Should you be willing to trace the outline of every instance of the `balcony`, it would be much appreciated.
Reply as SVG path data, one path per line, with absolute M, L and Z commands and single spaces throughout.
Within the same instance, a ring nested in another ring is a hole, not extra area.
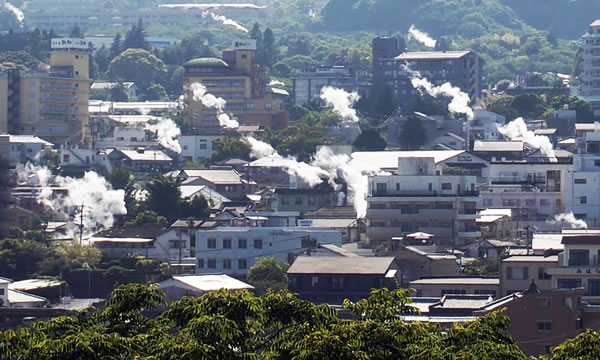
M 72 107 L 65 107 L 45 106 L 41 106 L 40 109 L 40 113 L 49 114 L 75 114 L 78 112 Z
M 374 190 L 368 197 L 382 197 L 386 198 L 393 197 L 445 197 L 470 196 L 479 196 L 479 192 L 477 191 L 464 190 L 456 192 L 457 191 L 446 193 L 440 191 L 416 190 L 396 191 Z
M 474 230 L 472 231 L 460 231 L 456 234 L 460 238 L 477 238 L 481 237 L 481 233 L 479 230 L 475 231 Z
M 391 220 L 401 218 L 405 220 L 410 219 L 418 220 L 419 219 L 453 219 L 456 215 L 456 209 L 410 209 L 412 210 L 398 208 L 376 209 L 367 209 L 367 216 L 369 219 L 382 220 Z
M 40 96 L 40 102 L 45 102 L 66 103 L 76 103 L 78 102 L 78 98 L 74 96 Z
M 530 175 L 519 175 L 507 176 L 491 177 L 490 179 L 493 184 L 501 184 L 522 183 L 546 183 L 546 175 L 534 175 L 528 174 Z

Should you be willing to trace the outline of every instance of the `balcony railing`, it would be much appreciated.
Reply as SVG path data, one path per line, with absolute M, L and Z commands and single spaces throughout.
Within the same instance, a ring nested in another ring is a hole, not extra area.
M 376 190 L 371 193 L 370 197 L 444 197 L 467 196 L 479 196 L 479 191 L 475 190 L 464 190 L 447 193 L 446 192 L 438 191 L 417 190 L 413 191 L 408 190 L 402 191 L 396 191 Z

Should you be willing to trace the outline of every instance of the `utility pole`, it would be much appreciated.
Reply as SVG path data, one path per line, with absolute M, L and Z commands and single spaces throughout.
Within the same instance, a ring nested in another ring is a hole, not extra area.
M 83 219 L 84 203 L 82 202 L 80 213 L 80 221 L 79 228 L 80 232 L 79 236 L 80 240 L 80 245 L 82 245 L 83 227 L 84 229 L 83 223 Z

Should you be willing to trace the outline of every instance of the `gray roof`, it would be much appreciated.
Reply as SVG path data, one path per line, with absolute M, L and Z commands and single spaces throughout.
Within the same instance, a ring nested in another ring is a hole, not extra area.
M 12 144 L 40 144 L 44 146 L 54 146 L 54 144 L 49 142 L 34 135 L 9 135 L 9 142 Z
M 142 152 L 139 152 L 135 150 L 118 150 L 126 157 L 133 161 L 140 161 L 171 162 L 172 158 L 167 155 L 163 152 L 159 150 L 146 150 Z
M 477 152 L 522 152 L 524 149 L 524 145 L 523 141 L 486 141 L 476 140 L 474 143 L 474 151 Z
M 462 285 L 483 285 L 498 286 L 501 281 L 497 278 L 492 278 L 470 277 L 441 277 L 439 278 L 428 278 L 411 281 L 410 284 L 411 286 L 418 285 L 437 285 L 441 284 Z
M 297 258 L 288 270 L 288 274 L 347 274 L 370 275 L 385 275 L 394 261 L 394 257 L 315 257 L 303 256 Z
M 246 183 L 242 179 L 239 173 L 234 170 L 224 170 L 202 169 L 185 169 L 181 172 L 189 178 L 201 178 L 209 182 L 216 184 L 237 184 Z
M 458 59 L 470 53 L 470 51 L 431 51 L 427 52 L 406 52 L 399 55 L 394 59 L 398 60 L 415 60 L 450 59 Z
M 556 128 L 547 128 L 545 129 L 538 129 L 534 130 L 534 134 L 537 135 L 552 135 L 556 134 L 557 130 Z
M 506 258 L 501 261 L 504 262 L 525 262 L 529 263 L 534 262 L 558 262 L 558 255 L 547 256 L 539 255 L 524 255 L 520 256 L 511 256 Z

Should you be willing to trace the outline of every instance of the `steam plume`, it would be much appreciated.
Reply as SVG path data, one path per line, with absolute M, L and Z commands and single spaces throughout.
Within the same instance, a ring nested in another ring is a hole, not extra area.
M 520 117 L 503 126 L 497 126 L 499 132 L 512 140 L 521 139 L 528 144 L 536 149 L 540 149 L 542 153 L 546 155 L 552 162 L 556 162 L 557 160 L 552 144 L 547 136 L 539 135 L 535 135 L 533 131 L 528 130 L 523 118 Z
M 127 213 L 124 200 L 125 194 L 123 189 L 113 190 L 105 178 L 92 171 L 86 172 L 83 178 L 78 179 L 59 176 L 53 177 L 47 167 L 33 166 L 29 163 L 19 171 L 19 180 L 28 180 L 40 185 L 40 189 L 37 193 L 37 202 L 41 204 L 62 219 L 68 219 L 71 213 L 73 220 L 78 220 L 81 213 L 81 205 L 84 204 L 83 215 L 83 224 L 84 234 L 89 235 L 101 230 L 111 228 L 114 222 L 114 215 L 123 215 Z M 74 236 L 78 234 L 78 226 L 73 222 L 68 222 L 68 236 Z M 62 196 L 55 194 L 50 187 L 54 185 L 66 189 L 66 194 Z
M 455 113 L 465 114 L 468 120 L 472 120 L 474 117 L 473 109 L 469 106 L 470 98 L 468 94 L 460 90 L 460 88 L 452 86 L 448 81 L 439 86 L 434 86 L 429 80 L 421 77 L 420 72 L 412 71 L 405 67 L 405 70 L 410 74 L 412 85 L 422 93 L 425 92 L 434 97 L 443 96 L 447 96 L 452 99 L 448 106 L 448 110 Z
M 13 13 L 16 19 L 21 26 L 23 25 L 24 17 L 25 19 L 24 14 L 21 10 L 10 3 L 9 2 L 5 2 L 4 5 L 5 8 L 9 11 Z
M 217 110 L 217 118 L 221 126 L 227 128 L 239 128 L 239 123 L 235 119 L 231 119 L 229 115 L 224 112 L 224 108 L 226 104 L 226 100 L 222 98 L 218 98 L 215 96 L 207 92 L 207 90 L 205 86 L 199 82 L 191 84 L 190 88 L 193 93 L 193 101 L 200 101 L 205 107 L 209 108 L 213 108 Z
M 177 138 L 181 135 L 181 131 L 173 121 L 169 119 L 161 119 L 158 123 L 154 124 L 146 124 L 144 129 L 155 133 L 160 145 L 177 153 L 181 153 L 182 150 L 179 142 Z
M 352 105 L 360 99 L 360 95 L 355 92 L 349 93 L 342 89 L 326 86 L 321 89 L 321 93 L 320 97 L 329 105 L 333 106 L 334 111 L 344 118 L 349 119 L 353 122 L 358 122 L 359 120 L 356 114 L 356 110 L 352 108 Z
M 587 223 L 583 220 L 575 218 L 573 211 L 568 213 L 562 213 L 555 216 L 552 220 L 546 221 L 551 224 L 556 224 L 567 223 L 571 228 L 578 229 L 587 229 L 588 227 Z
M 420 43 L 421 43 L 427 47 L 431 48 L 435 48 L 436 42 L 437 41 L 433 39 L 425 32 L 423 32 L 415 27 L 414 25 L 411 25 L 408 32 L 408 39 L 413 38 Z
M 247 33 L 250 31 L 235 21 L 226 17 L 222 15 L 218 15 L 210 11 L 203 11 L 202 13 L 202 17 L 205 18 L 209 16 L 214 20 L 220 22 L 224 25 L 227 25 L 232 26 L 241 31 Z
M 286 85 L 282 82 L 277 80 L 271 80 L 267 86 L 276 86 L 283 87 Z

